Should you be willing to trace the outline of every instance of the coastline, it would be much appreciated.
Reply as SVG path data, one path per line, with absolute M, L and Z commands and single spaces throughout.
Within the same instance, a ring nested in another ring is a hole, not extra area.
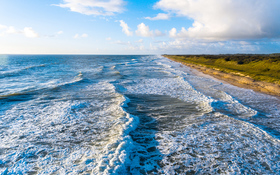
M 205 74 L 212 76 L 217 79 L 222 80 L 230 84 L 243 88 L 250 89 L 263 93 L 280 97 L 280 86 L 276 84 L 262 81 L 257 81 L 247 76 L 245 76 L 241 74 L 227 73 L 217 70 L 203 66 L 182 62 L 175 59 L 173 59 L 165 55 L 162 55 L 165 57 L 173 61 L 178 62 L 184 65 L 194 69 Z

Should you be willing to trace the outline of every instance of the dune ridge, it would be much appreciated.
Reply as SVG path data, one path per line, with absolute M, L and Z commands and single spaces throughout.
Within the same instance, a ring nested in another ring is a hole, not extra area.
M 255 80 L 252 78 L 241 73 L 235 72 L 224 72 L 218 69 L 210 68 L 207 67 L 203 65 L 199 65 L 185 62 L 177 59 L 171 56 L 166 55 L 162 55 L 165 57 L 173 61 L 178 62 L 186 66 L 190 67 L 199 71 L 205 74 L 207 74 L 231 84 L 240 87 L 250 89 L 271 95 L 280 96 L 280 86 L 277 84 L 263 81 L 259 81 Z

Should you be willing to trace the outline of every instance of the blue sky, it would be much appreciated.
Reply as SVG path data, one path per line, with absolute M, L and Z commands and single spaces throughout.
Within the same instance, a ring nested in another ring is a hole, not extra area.
M 236 53 L 280 53 L 280 0 L 275 0 L 162 0 L 89 0 L 50 0 L 46 1 L 30 0 L 0 0 L 0 54 L 166 54 L 213 54 Z

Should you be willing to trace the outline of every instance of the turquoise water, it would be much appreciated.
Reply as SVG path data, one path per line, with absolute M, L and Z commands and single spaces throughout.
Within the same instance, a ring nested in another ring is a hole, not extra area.
M 236 87 L 197 72 L 160 56 L 115 56 L 43 55 L 1 55 L 0 63 L 0 174 L 187 174 L 280 174 L 280 126 L 279 122 L 280 112 L 280 99 L 275 97 Z

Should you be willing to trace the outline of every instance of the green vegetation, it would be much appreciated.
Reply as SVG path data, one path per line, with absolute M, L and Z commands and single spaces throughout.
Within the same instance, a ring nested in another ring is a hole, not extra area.
M 254 55 L 248 54 L 235 54 L 233 55 L 163 55 L 169 58 L 182 62 L 203 66 L 210 68 L 217 69 L 223 72 L 229 73 L 242 74 L 245 76 L 248 76 L 255 80 L 264 81 L 273 83 L 280 84 L 280 54 L 258 55 L 252 54 Z

